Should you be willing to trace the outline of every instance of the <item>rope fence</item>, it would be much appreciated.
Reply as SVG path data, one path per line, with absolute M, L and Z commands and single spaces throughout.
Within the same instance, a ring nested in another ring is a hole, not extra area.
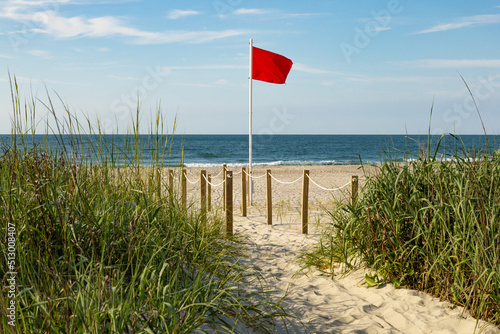
M 206 182 L 213 187 L 218 187 L 224 184 L 225 182 L 225 180 L 223 180 L 219 183 L 215 184 L 211 183 L 207 177 L 208 176 L 203 176 Z
M 275 177 L 271 174 L 270 174 L 272 179 L 281 184 L 287 184 L 285 185 L 293 184 L 303 179 L 303 176 L 302 176 L 294 181 L 281 181 Z
M 266 174 L 264 174 L 260 176 L 254 176 L 249 173 L 248 174 L 245 170 L 245 174 L 249 177 L 253 179 L 258 179 L 262 178 L 266 176 Z
M 346 187 L 352 183 L 350 182 L 349 182 L 342 186 L 337 188 L 327 188 L 322 186 L 317 183 L 308 175 L 307 176 L 309 180 L 310 181 L 319 188 L 326 191 L 335 191 L 340 190 Z
M 198 183 L 199 182 L 200 182 L 201 179 L 196 180 L 198 181 L 193 181 L 189 180 L 189 178 L 188 178 L 186 173 L 184 173 L 184 177 L 185 177 L 187 182 L 189 182 L 189 183 L 194 185 Z
M 328 188 L 321 185 L 314 181 L 309 174 L 309 170 L 304 170 L 302 176 L 292 181 L 286 181 L 280 180 L 273 175 L 270 169 L 266 170 L 265 174 L 257 177 L 246 171 L 246 167 L 242 167 L 240 172 L 235 172 L 227 170 L 227 165 L 223 165 L 222 171 L 213 177 L 204 170 L 200 170 L 200 177 L 195 181 L 190 180 L 187 175 L 186 169 L 182 169 L 181 176 L 181 196 L 182 206 L 185 210 L 187 203 L 187 183 L 194 185 L 200 183 L 200 202 L 202 214 L 202 219 L 205 219 L 207 212 L 211 210 L 211 196 L 212 188 L 216 188 L 222 186 L 223 194 L 223 210 L 226 220 L 226 235 L 233 235 L 233 180 L 235 175 L 241 175 L 241 212 L 243 217 L 247 217 L 247 206 L 253 204 L 248 202 L 249 194 L 249 182 L 254 179 L 258 179 L 266 177 L 266 216 L 268 225 L 272 225 L 272 180 L 280 184 L 289 185 L 302 181 L 301 212 L 301 229 L 303 234 L 308 234 L 309 196 L 309 181 L 321 190 L 332 192 L 342 190 L 350 185 L 350 204 L 355 205 L 358 194 L 358 185 L 359 179 L 357 175 L 352 175 L 349 182 L 339 187 L 333 188 Z M 169 169 L 169 187 L 173 187 L 173 171 Z M 212 179 L 222 175 L 222 181 L 218 183 L 212 183 Z

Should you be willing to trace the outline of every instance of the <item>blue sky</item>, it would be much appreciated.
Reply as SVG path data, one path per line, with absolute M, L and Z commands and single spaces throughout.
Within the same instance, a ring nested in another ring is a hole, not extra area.
M 177 116 L 177 133 L 190 134 L 248 133 L 248 81 L 249 39 L 253 38 L 255 46 L 284 55 L 294 62 L 285 86 L 253 81 L 254 133 L 287 134 L 424 134 L 428 132 L 430 111 L 433 104 L 432 133 L 481 134 L 482 127 L 468 91 L 460 76 L 466 80 L 473 94 L 488 133 L 500 134 L 500 0 L 435 1 L 423 0 L 354 1 L 340 0 L 305 1 L 215 0 L 167 1 L 3 0 L 0 6 L 0 133 L 10 133 L 12 109 L 8 71 L 17 77 L 23 97 L 38 97 L 37 117 L 44 118 L 47 88 L 58 113 L 62 114 L 65 106 L 82 118 L 98 119 L 105 132 L 127 132 L 139 96 L 141 107 L 142 131 L 146 131 L 159 105 L 169 132 Z

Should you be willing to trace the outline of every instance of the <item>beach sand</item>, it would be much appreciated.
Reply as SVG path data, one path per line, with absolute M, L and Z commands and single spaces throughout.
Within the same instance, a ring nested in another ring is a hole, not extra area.
M 402 288 L 394 289 L 391 284 L 369 289 L 363 282 L 368 269 L 359 270 L 344 277 L 329 277 L 312 268 L 303 273 L 296 257 L 319 240 L 318 226 L 329 221 L 325 210 L 334 206 L 335 202 L 349 199 L 350 186 L 332 193 L 310 184 L 310 196 L 311 206 L 309 235 L 300 234 L 300 201 L 302 185 L 301 179 L 293 184 L 280 184 L 273 180 L 273 226 L 267 225 L 265 214 L 266 183 L 265 178 L 255 179 L 254 205 L 250 207 L 247 217 L 241 217 L 240 205 L 241 199 L 241 175 L 234 175 L 234 232 L 248 237 L 245 247 L 247 257 L 242 259 L 243 263 L 262 275 L 271 289 L 275 290 L 274 296 L 277 300 L 286 294 L 282 303 L 287 313 L 296 316 L 283 323 L 277 323 L 273 333 L 462 333 L 500 333 L 496 327 L 488 326 L 480 331 L 485 322 L 475 320 L 461 308 L 448 302 L 442 302 L 426 293 Z M 259 176 L 264 175 L 266 169 L 271 169 L 272 174 L 281 181 L 294 181 L 301 177 L 304 169 L 308 169 L 313 180 L 324 188 L 335 188 L 349 184 L 351 175 L 359 175 L 361 187 L 366 175 L 374 174 L 375 168 L 361 170 L 359 166 L 283 166 L 255 167 L 252 175 Z M 192 205 L 199 206 L 199 184 L 188 183 L 188 192 Z M 205 168 L 213 177 L 213 184 L 219 183 L 221 168 Z M 213 205 L 219 205 L 222 194 L 221 186 L 212 191 Z M 189 168 L 187 174 L 190 181 L 197 181 L 201 168 Z M 248 290 L 256 290 L 259 283 L 248 281 Z M 242 329 L 248 333 L 252 333 L 252 329 Z M 240 168 L 229 168 L 238 173 Z

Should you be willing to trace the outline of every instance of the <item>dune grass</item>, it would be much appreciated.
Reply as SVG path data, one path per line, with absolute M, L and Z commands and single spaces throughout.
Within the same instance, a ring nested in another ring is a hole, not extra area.
M 164 161 L 168 161 L 169 137 L 162 134 L 162 119 L 160 110 L 152 125 L 147 147 L 151 154 L 149 168 L 144 168 L 141 159 L 143 138 L 138 131 L 139 110 L 132 130 L 127 137 L 102 135 L 98 125 L 95 134 L 89 124 L 87 134 L 83 134 L 83 127 L 65 106 L 67 114 L 63 119 L 57 117 L 49 96 L 45 106 L 54 118 L 56 147 L 47 144 L 49 135 L 35 142 L 35 99 L 21 101 L 15 79 L 12 86 L 15 124 L 10 142 L 1 144 L 0 161 L 0 249 L 3 258 L 0 274 L 2 286 L 8 287 L 9 272 L 16 271 L 16 312 L 15 327 L 8 323 L 9 319 L 2 316 L 0 333 L 185 333 L 209 331 L 236 332 L 241 324 L 270 333 L 275 319 L 286 316 L 278 302 L 273 301 L 265 288 L 249 291 L 243 284 L 251 274 L 237 260 L 244 254 L 237 238 L 226 238 L 221 219 L 215 215 L 202 220 L 198 211 L 183 209 L 175 189 L 169 189 L 161 173 Z M 14 227 L 15 268 L 8 269 L 7 261 L 9 228 Z M 5 289 L 0 295 L 0 306 L 5 315 L 11 299 Z
M 453 143 L 444 155 L 437 154 L 446 135 L 441 138 L 434 152 L 428 142 L 415 156 L 410 151 L 404 164 L 389 152 L 375 175 L 368 178 L 355 205 L 340 206 L 330 212 L 332 220 L 322 235 L 321 241 L 313 252 L 305 255 L 306 262 L 328 269 L 333 274 L 335 265 L 340 263 L 348 271 L 366 264 L 377 272 L 366 277 L 369 286 L 388 282 L 423 291 L 465 307 L 472 315 L 500 326 L 500 153 L 489 151 L 487 146 L 478 151 L 467 150 L 458 136 L 448 135 L 446 139 L 453 139 Z

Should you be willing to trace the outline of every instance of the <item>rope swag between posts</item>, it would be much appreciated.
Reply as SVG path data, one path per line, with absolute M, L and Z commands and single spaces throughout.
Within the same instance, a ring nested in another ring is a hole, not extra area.
M 233 178 L 237 175 L 241 175 L 241 209 L 243 218 L 247 216 L 247 206 L 251 204 L 249 198 L 250 182 L 266 177 L 266 208 L 267 224 L 272 226 L 272 180 L 280 184 L 289 185 L 302 181 L 301 212 L 301 216 L 302 234 L 308 234 L 308 210 L 309 182 L 322 190 L 332 192 L 342 190 L 350 185 L 350 201 L 351 205 L 355 204 L 358 193 L 358 185 L 359 179 L 357 175 L 352 175 L 350 181 L 340 187 L 332 188 L 328 188 L 313 180 L 309 174 L 309 170 L 304 170 L 302 176 L 295 180 L 291 181 L 280 180 L 273 175 L 270 169 L 266 170 L 265 174 L 257 176 L 248 173 L 246 167 L 242 167 L 240 172 L 235 173 L 228 170 L 226 164 L 223 164 L 222 171 L 212 178 L 222 177 L 222 181 L 218 183 L 213 183 L 211 175 L 206 173 L 206 170 L 201 170 L 199 178 L 194 181 L 188 178 L 186 169 L 182 169 L 181 176 L 181 195 L 182 207 L 186 209 L 187 201 L 187 183 L 195 185 L 200 183 L 200 201 L 202 213 L 211 210 L 211 188 L 217 188 L 222 186 L 223 198 L 223 210 L 226 220 L 226 235 L 233 235 Z M 169 170 L 169 187 L 173 187 L 173 170 Z

